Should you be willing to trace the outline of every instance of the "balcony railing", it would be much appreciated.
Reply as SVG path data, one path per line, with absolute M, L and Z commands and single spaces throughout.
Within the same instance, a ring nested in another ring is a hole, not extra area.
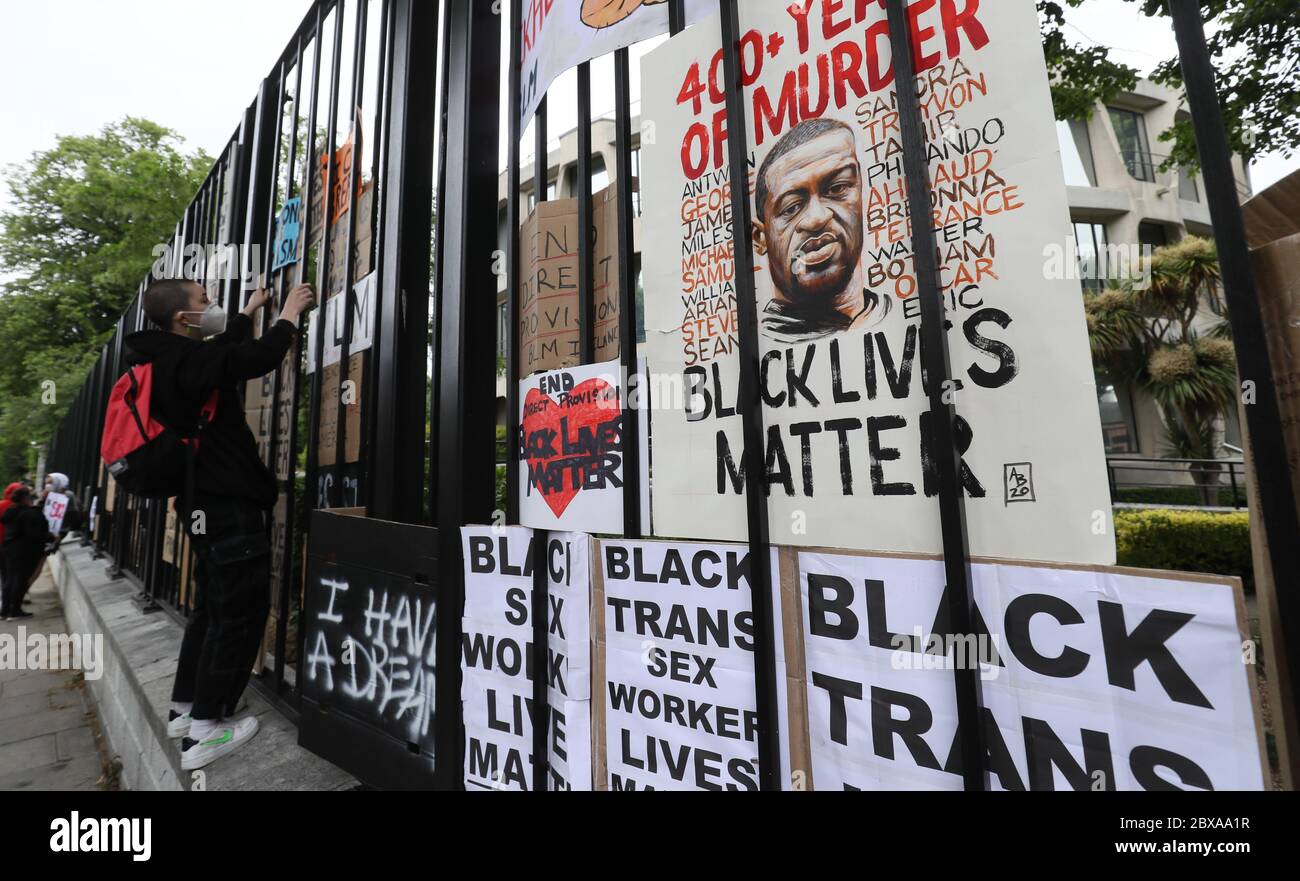
M 1158 183 L 1157 174 L 1163 163 L 1169 159 L 1169 155 L 1137 150 L 1121 150 L 1120 154 L 1131 177 L 1137 180 L 1150 183 Z M 1200 202 L 1200 189 L 1199 178 L 1180 166 L 1177 170 L 1176 183 L 1180 199 L 1195 202 Z M 1253 195 L 1252 190 L 1246 182 L 1234 178 L 1234 183 L 1240 200 L 1244 201 Z

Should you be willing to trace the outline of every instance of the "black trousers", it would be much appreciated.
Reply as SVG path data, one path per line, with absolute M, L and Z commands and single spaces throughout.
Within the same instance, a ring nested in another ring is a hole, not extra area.
M 0 559 L 0 571 L 3 571 L 3 586 L 0 590 L 0 616 L 15 615 L 22 611 L 21 607 L 33 575 L 44 559 L 39 550 L 28 551 L 11 548 Z
M 216 719 L 231 715 L 248 683 L 263 637 L 270 601 L 270 552 L 264 511 L 248 500 L 196 494 L 190 507 L 180 513 L 192 538 L 196 562 L 197 597 L 183 638 L 172 696 L 174 702 L 193 702 L 193 719 Z

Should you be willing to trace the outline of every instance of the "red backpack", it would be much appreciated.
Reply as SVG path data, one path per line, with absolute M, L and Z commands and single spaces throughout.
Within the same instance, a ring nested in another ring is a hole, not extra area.
M 197 453 L 201 432 L 215 417 L 219 393 L 215 389 L 201 408 L 196 429 L 192 435 L 184 435 L 154 419 L 151 413 L 152 363 L 130 367 L 114 386 L 107 407 L 101 445 L 101 456 L 109 472 L 125 491 L 147 498 L 168 498 L 180 495 L 189 488 L 194 457 Z

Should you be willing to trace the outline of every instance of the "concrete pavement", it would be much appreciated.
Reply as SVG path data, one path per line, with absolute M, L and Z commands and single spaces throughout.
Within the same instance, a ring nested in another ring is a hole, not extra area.
M 91 701 L 79 670 L 55 669 L 14 669 L 18 665 L 7 660 L 0 669 L 0 790 L 91 790 L 116 788 L 114 774 L 106 774 L 100 751 L 101 737 Z M 7 635 L 17 640 L 21 634 L 67 634 L 69 629 L 50 572 L 46 567 L 28 594 L 28 609 L 35 617 L 21 620 L 0 621 L 0 640 Z M 15 645 L 16 651 L 25 651 L 22 645 Z

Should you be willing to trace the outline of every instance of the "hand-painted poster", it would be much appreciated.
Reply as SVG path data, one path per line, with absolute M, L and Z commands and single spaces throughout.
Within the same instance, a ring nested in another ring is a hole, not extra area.
M 619 791 L 663 790 L 746 791 L 759 789 L 758 735 L 759 725 L 755 683 L 754 624 L 748 546 L 600 540 L 597 555 L 603 604 L 604 730 L 609 789 Z M 782 765 L 780 780 L 789 781 L 785 648 L 779 610 L 774 622 Z M 779 584 L 777 553 L 772 551 L 773 585 Z
M 1107 568 L 1077 570 L 986 562 L 973 566 L 974 635 L 953 638 L 946 618 L 943 562 L 934 559 L 892 558 L 798 551 L 797 566 L 807 671 L 808 718 L 813 788 L 818 790 L 873 789 L 962 789 L 953 669 L 958 665 L 978 666 L 984 710 L 980 736 L 992 790 L 1208 790 L 1264 788 L 1264 769 L 1253 668 L 1237 579 Z
M 533 698 L 533 628 L 531 622 L 535 532 L 523 527 L 462 527 L 465 580 L 462 699 L 466 734 L 465 783 L 468 790 L 532 790 L 533 725 L 537 714 Z M 545 559 L 548 580 L 547 657 L 546 671 L 550 713 L 548 790 L 591 790 L 592 782 L 590 695 L 590 536 L 555 532 L 547 540 Z
M 519 41 L 521 70 L 520 123 L 521 129 L 532 116 L 549 86 L 561 73 L 584 62 L 648 38 L 669 32 L 668 0 L 522 0 L 521 32 Z M 716 0 L 686 0 L 687 21 L 692 22 L 717 10 Z
M 644 58 L 644 118 L 655 127 L 643 145 L 646 320 L 650 372 L 657 390 L 653 424 L 656 463 L 652 496 L 656 534 L 735 540 L 745 538 L 744 485 L 747 478 L 766 481 L 773 542 L 929 553 L 941 551 L 936 452 L 929 448 L 928 379 L 921 367 L 920 322 L 887 23 L 883 3 L 798 2 L 741 4 L 741 50 L 748 134 L 765 434 L 764 475 L 742 473 L 742 422 L 737 412 L 738 346 L 720 29 L 716 16 L 676 37 Z M 1115 554 L 1098 410 L 1079 283 L 1046 276 L 1044 249 L 1065 237 L 1069 216 L 1037 20 L 1032 0 L 913 0 L 910 6 L 929 167 L 952 364 L 961 468 L 972 554 L 1065 562 L 1112 563 Z M 679 390 L 675 403 L 661 389 Z
M 519 382 L 519 434 L 515 450 L 519 463 L 520 522 L 528 527 L 600 533 L 622 532 L 624 509 L 624 383 L 619 361 L 542 372 Z M 642 450 L 647 449 L 647 418 L 640 418 Z M 649 457 L 642 455 L 640 472 L 644 487 Z M 646 504 L 642 505 L 643 523 L 648 523 Z M 642 492 L 643 503 L 648 503 L 648 493 Z

